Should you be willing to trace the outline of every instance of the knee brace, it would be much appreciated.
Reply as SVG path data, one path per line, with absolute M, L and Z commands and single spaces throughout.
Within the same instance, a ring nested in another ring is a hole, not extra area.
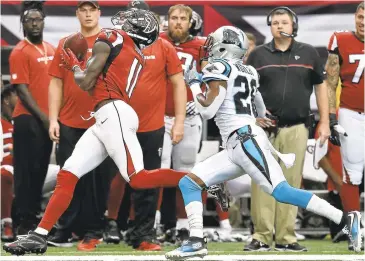
M 202 189 L 198 184 L 189 177 L 188 176 L 184 176 L 179 182 L 179 187 L 183 196 L 185 206 L 194 201 L 202 201 L 201 191 Z
M 272 195 L 278 202 L 283 203 L 295 205 L 305 209 L 307 206 L 313 194 L 312 193 L 305 190 L 295 188 L 291 186 L 285 181 L 283 181 L 276 186 L 272 194 Z

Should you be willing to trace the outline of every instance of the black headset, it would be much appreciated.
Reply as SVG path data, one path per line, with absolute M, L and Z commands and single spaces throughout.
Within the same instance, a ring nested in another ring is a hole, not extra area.
M 293 25 L 293 32 L 290 36 L 294 38 L 295 37 L 297 36 L 298 28 L 298 18 L 295 12 L 293 11 L 289 8 L 285 6 L 280 6 L 275 8 L 271 11 L 270 12 L 267 16 L 267 25 L 270 26 L 271 26 L 271 17 L 274 12 L 278 10 L 285 10 L 292 14 L 293 18 L 294 18 Z

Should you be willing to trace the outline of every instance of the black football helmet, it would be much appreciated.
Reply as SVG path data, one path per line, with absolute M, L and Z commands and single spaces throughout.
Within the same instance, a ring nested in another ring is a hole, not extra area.
M 197 12 L 193 11 L 192 14 L 192 19 L 191 17 L 192 24 L 189 30 L 189 33 L 193 36 L 197 36 L 202 34 L 203 25 L 203 21 L 201 17 Z
M 125 11 L 120 11 L 110 19 L 116 29 L 120 29 L 126 32 L 134 41 L 140 49 L 142 49 L 150 45 L 156 41 L 159 35 L 159 23 L 157 19 L 154 14 L 150 11 L 146 10 L 132 8 L 132 9 Z

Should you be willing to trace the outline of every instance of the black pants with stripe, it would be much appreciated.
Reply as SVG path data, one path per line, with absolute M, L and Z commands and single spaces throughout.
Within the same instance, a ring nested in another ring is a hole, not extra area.
M 14 118 L 14 126 L 13 139 L 14 145 L 13 149 L 14 169 L 14 187 L 15 197 L 13 205 L 15 223 L 21 225 L 24 230 L 32 229 L 38 222 L 36 216 L 40 213 L 41 209 L 42 189 L 49 165 L 52 148 L 52 142 L 49 137 L 48 132 L 44 127 L 41 121 L 31 115 L 23 115 Z
M 155 237 L 155 233 L 153 229 L 159 193 L 159 189 L 133 190 L 132 197 L 134 202 L 135 218 L 131 231 L 130 238 L 134 248 L 136 248 L 144 241 L 150 241 Z M 137 133 L 137 137 L 141 146 L 143 152 L 144 168 L 147 170 L 157 169 L 161 167 L 161 158 L 164 134 L 166 129 L 163 126 L 162 128 L 154 131 Z
M 89 236 L 97 238 L 102 236 L 105 222 L 104 215 L 107 206 L 106 204 L 112 175 L 118 172 L 114 163 L 109 156 L 101 165 L 94 170 L 84 175 L 77 183 L 72 200 L 67 210 L 60 218 L 57 225 L 58 232 L 64 233 L 68 236 L 71 236 L 71 232 L 77 232 L 81 237 L 86 234 Z M 62 167 L 67 159 L 70 157 L 77 142 L 87 129 L 73 128 L 60 123 L 60 141 L 57 147 L 56 154 L 57 163 Z

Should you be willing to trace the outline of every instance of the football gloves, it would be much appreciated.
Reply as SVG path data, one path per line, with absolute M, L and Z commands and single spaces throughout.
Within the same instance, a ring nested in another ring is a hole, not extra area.
M 329 138 L 330 142 L 334 145 L 337 146 L 341 146 L 340 137 L 340 135 L 344 135 L 346 137 L 348 136 L 344 128 L 340 125 L 338 123 L 336 116 L 336 114 L 332 113 L 331 112 L 329 116 L 330 122 L 330 126 L 331 134 Z
M 186 69 L 184 74 L 184 78 L 186 82 L 189 86 L 194 85 L 192 84 L 197 83 L 201 84 L 202 80 L 202 74 L 197 72 L 196 65 L 196 61 L 194 61 L 192 68 L 188 68 Z
M 62 49 L 61 58 L 62 62 L 63 63 L 59 65 L 67 70 L 74 71 L 76 67 L 82 68 L 84 66 L 85 62 L 80 62 L 76 56 L 71 50 L 72 49 L 66 48 L 68 49 Z

